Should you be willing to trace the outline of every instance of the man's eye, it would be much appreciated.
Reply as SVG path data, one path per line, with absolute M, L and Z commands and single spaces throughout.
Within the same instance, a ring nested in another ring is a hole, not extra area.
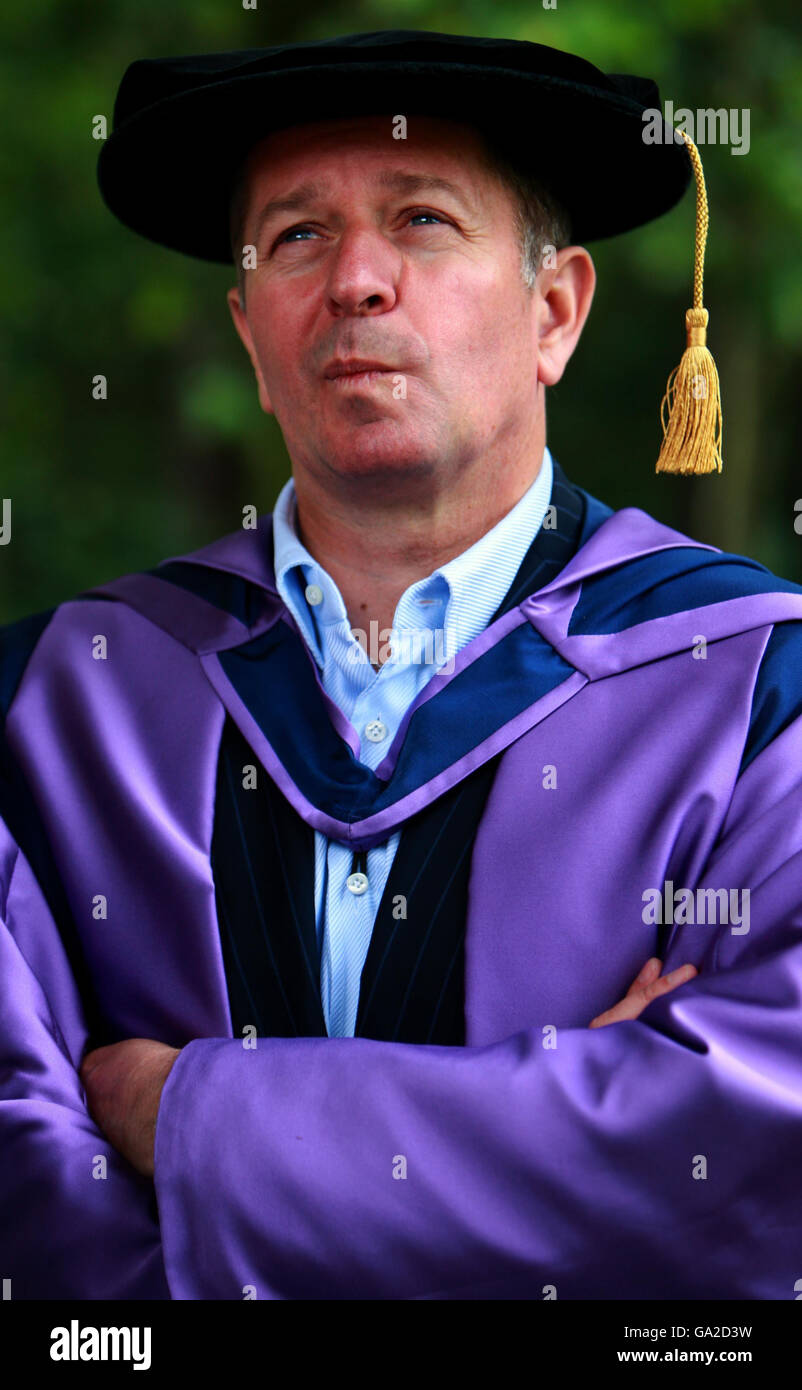
M 311 228 L 303 226 L 291 228 L 279 235 L 275 244 L 278 245 L 285 241 L 288 238 L 301 232 L 313 230 Z
M 315 229 L 305 225 L 301 225 L 288 229 L 278 236 L 275 245 L 277 246 L 283 243 L 290 244 L 288 239 L 305 232 L 311 232 Z M 418 218 L 429 218 L 439 223 L 445 224 L 445 219 L 438 214 L 425 210 L 412 210 L 405 215 L 408 221 L 412 221 Z
M 413 212 L 409 215 L 410 220 L 420 217 L 432 218 L 436 221 L 441 222 L 445 221 L 439 215 L 425 210 Z

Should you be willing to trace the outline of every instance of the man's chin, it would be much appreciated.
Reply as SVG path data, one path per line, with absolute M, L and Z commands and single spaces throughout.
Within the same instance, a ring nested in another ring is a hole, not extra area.
M 428 475 L 442 464 L 442 457 L 429 441 L 410 437 L 409 431 L 391 427 L 393 422 L 386 421 L 361 426 L 350 432 L 344 440 L 341 435 L 327 447 L 324 442 L 319 453 L 325 460 L 329 470 L 343 477 L 366 478 L 370 476 L 390 478 L 400 476 Z

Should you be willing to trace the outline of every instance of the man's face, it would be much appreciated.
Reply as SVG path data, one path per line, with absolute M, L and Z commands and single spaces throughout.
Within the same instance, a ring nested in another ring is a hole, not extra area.
M 294 465 L 320 476 L 327 472 L 403 493 L 405 480 L 435 475 L 446 487 L 451 476 L 491 451 L 501 451 L 535 410 L 537 375 L 536 296 L 523 285 L 513 197 L 483 162 L 481 139 L 471 128 L 435 118 L 410 117 L 407 139 L 394 139 L 392 118 L 377 116 L 311 124 L 271 134 L 250 153 L 246 219 L 240 240 L 257 248 L 257 268 L 246 271 L 246 317 L 239 312 L 234 290 L 229 297 L 235 322 L 255 365 L 263 408 L 276 415 Z M 333 375 L 335 359 L 379 362 L 385 370 L 368 375 Z M 268 204 L 289 200 L 296 205 L 268 209 Z

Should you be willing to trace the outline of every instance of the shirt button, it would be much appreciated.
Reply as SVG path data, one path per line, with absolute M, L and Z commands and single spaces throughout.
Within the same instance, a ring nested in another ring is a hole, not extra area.
M 386 725 L 379 719 L 374 719 L 365 726 L 365 734 L 368 739 L 373 742 L 380 742 L 387 736 L 388 730 Z
M 346 885 L 351 892 L 356 895 L 361 895 L 368 889 L 368 880 L 365 874 L 360 872 L 356 872 L 349 875 L 346 881 Z
M 323 599 L 323 593 L 321 588 L 315 584 L 309 584 L 305 589 L 305 598 L 309 604 L 315 606 L 320 604 Z

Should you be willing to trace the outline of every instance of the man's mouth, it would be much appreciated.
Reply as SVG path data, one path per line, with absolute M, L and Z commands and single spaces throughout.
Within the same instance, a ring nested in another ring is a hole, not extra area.
M 376 385 L 385 380 L 391 373 L 387 370 L 370 369 L 372 370 L 343 373 L 330 379 L 331 384 L 338 388 L 347 390 L 356 388 Z
M 390 372 L 397 370 L 375 360 L 361 359 L 352 359 L 348 360 L 337 360 L 328 364 L 324 371 L 325 379 L 337 381 L 343 379 L 358 380 L 368 380 L 372 378 L 377 378 Z

